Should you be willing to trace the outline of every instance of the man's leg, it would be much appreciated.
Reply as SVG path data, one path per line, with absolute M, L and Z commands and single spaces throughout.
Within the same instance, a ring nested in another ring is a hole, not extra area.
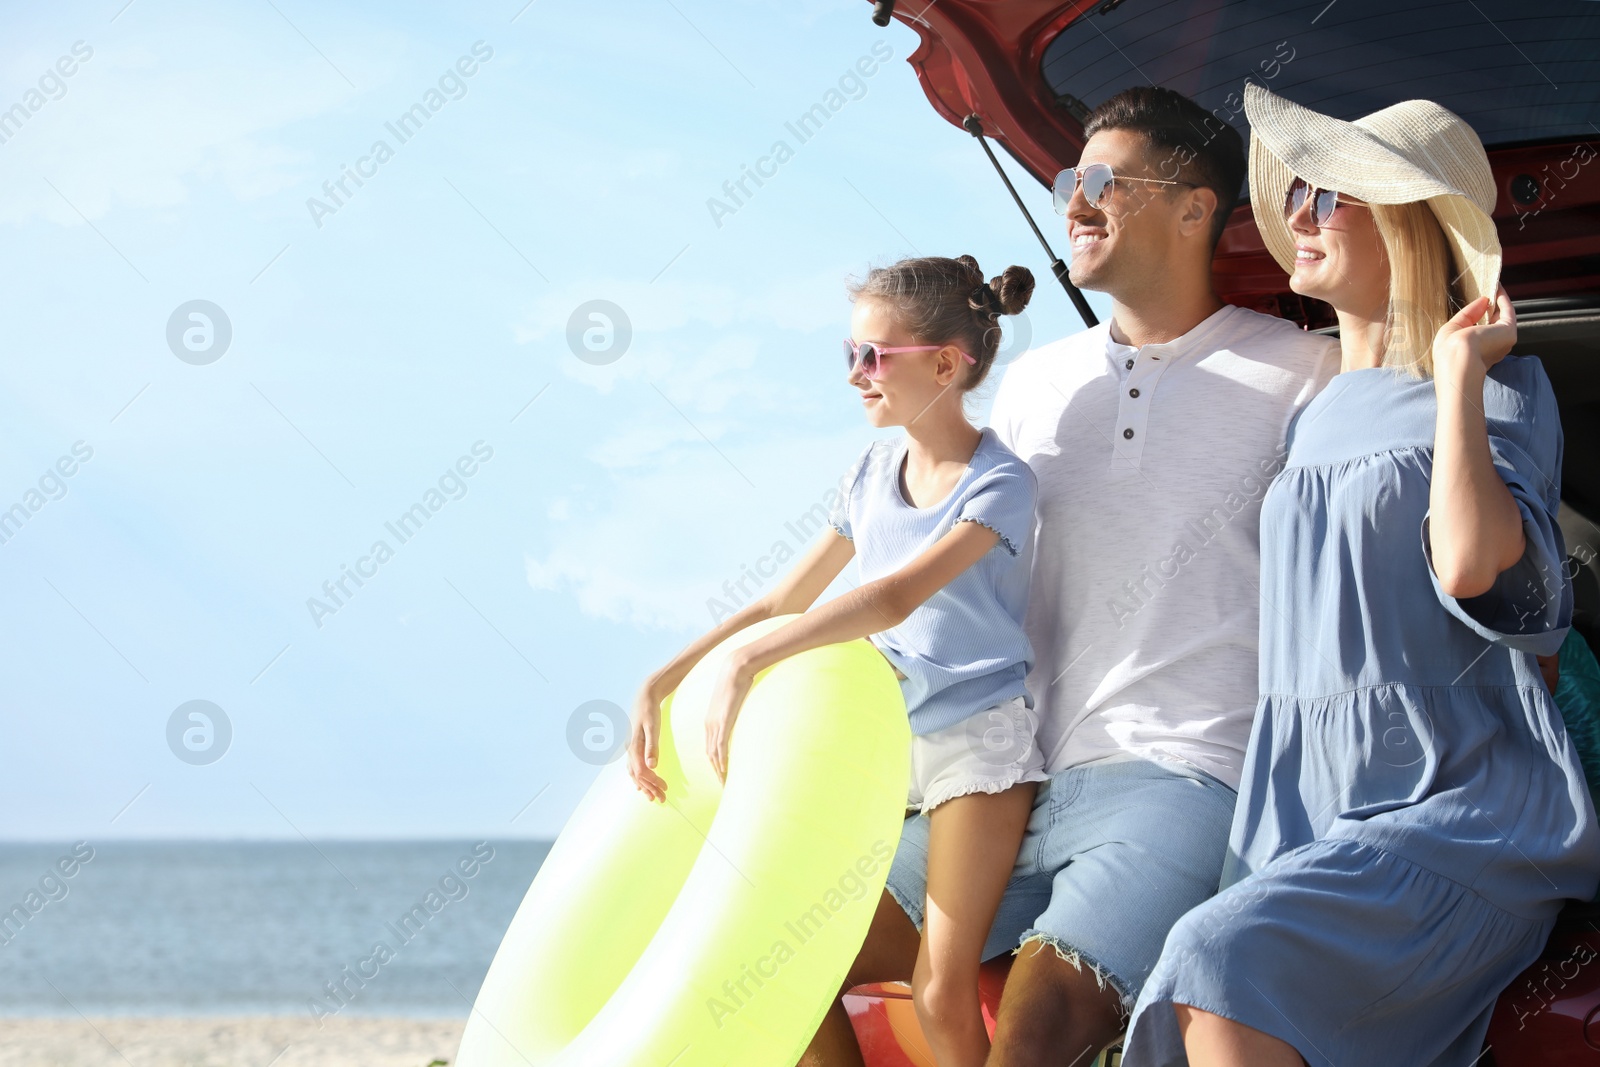
M 1101 985 L 1091 969 L 1071 965 L 1044 941 L 1028 941 L 1017 954 L 1000 1001 L 1000 1013 L 995 1021 L 995 1041 L 989 1055 L 989 1067 L 1010 1067 L 1014 1064 L 1049 1064 L 1053 1067 L 1088 1067 L 1103 1048 L 1115 1041 L 1125 1024 L 1120 993 L 1111 985 Z
M 1229 787 L 1182 764 L 1132 760 L 1088 765 L 1057 773 L 1049 785 L 1060 799 L 1029 827 L 1040 843 L 1035 853 L 1024 852 L 1028 866 L 1053 875 L 1049 903 L 1024 933 L 999 1008 L 989 1067 L 1085 1067 L 1124 1030 L 1135 999 L 1160 955 L 1168 932 L 1186 911 L 1214 895 L 1219 882 L 1236 795 Z
M 1115 1040 L 1126 1024 L 1120 993 L 1110 984 L 1102 984 L 1091 969 L 1074 966 L 1043 940 L 1026 941 L 1018 953 L 1007 978 L 997 1018 L 994 1039 L 988 1064 L 994 1067 L 1049 1064 L 1053 1067 L 1089 1067 L 1099 1052 Z
M 849 972 L 844 985 L 825 1016 L 817 1033 L 799 1062 L 799 1067 L 865 1067 L 862 1055 L 842 1000 L 843 994 L 854 986 L 874 982 L 911 981 L 920 943 L 920 934 L 898 902 L 885 890 L 880 899 L 863 946 Z

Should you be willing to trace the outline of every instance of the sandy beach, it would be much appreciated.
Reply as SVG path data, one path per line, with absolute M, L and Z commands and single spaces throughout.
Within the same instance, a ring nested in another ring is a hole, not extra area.
M 427 1067 L 435 1061 L 453 1061 L 466 1020 L 338 1016 L 324 1019 L 321 1026 L 307 1016 L 212 1017 L 113 1017 L 0 1019 L 0 1067 Z

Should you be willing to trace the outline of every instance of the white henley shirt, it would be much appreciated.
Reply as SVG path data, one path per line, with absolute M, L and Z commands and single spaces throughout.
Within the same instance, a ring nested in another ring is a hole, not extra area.
M 1036 657 L 1026 681 L 1040 719 L 1039 742 L 1050 772 L 1102 760 L 1133 758 L 1185 761 L 1237 789 L 1257 700 L 1259 620 L 1259 512 L 1266 486 L 1282 466 L 1288 422 L 1339 370 L 1338 341 L 1305 331 L 1282 319 L 1228 304 L 1173 341 L 1134 348 L 1111 340 L 1108 322 L 1022 354 L 1005 372 L 989 418 L 1001 441 L 1030 466 L 1037 478 L 1036 529 L 1025 630 Z

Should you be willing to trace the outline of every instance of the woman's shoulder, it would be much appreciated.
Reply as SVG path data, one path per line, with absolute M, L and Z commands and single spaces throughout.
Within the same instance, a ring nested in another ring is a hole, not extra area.
M 1551 382 L 1538 357 L 1525 355 L 1505 357 L 1489 369 L 1484 385 L 1483 412 L 1496 457 L 1519 468 L 1528 467 L 1544 472 L 1545 478 L 1558 477 L 1564 438 L 1559 409 Z
M 1556 404 L 1553 387 L 1540 359 L 1532 355 L 1508 355 L 1489 368 L 1485 388 L 1485 414 L 1490 418 L 1519 421 L 1553 413 Z
M 1548 383 L 1548 377 L 1538 356 L 1529 354 L 1509 354 L 1494 364 L 1489 370 L 1489 376 L 1507 383 Z

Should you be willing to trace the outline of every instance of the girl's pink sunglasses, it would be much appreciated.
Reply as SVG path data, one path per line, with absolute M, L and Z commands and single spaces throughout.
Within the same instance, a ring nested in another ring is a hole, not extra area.
M 877 379 L 882 372 L 884 360 L 889 354 L 919 351 L 934 351 L 946 346 L 940 345 L 901 346 L 881 346 L 871 341 L 858 344 L 848 337 L 844 342 L 844 351 L 847 361 L 847 370 L 853 371 L 859 361 L 864 376 L 871 381 Z M 970 364 L 975 364 L 976 360 L 964 351 L 957 349 L 958 353 Z

